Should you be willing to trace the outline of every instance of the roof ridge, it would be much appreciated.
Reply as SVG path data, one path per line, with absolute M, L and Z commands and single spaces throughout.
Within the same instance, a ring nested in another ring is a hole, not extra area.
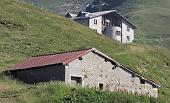
M 53 55 L 66 53 L 77 52 L 85 50 L 88 50 L 93 49 L 94 50 L 96 48 L 85 48 L 83 49 L 79 49 L 70 51 L 56 52 L 46 53 L 38 55 L 31 56 L 34 57 L 47 56 Z

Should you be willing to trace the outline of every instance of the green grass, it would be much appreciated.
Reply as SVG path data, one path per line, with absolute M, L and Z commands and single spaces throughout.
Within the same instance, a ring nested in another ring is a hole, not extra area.
M 160 45 L 164 47 L 170 48 L 170 28 L 169 30 L 170 23 L 169 18 L 170 20 L 170 1 L 168 0 L 126 0 L 126 1 L 123 6 L 118 7 L 123 9 L 124 5 L 128 5 L 129 10 L 128 8 L 127 10 L 128 14 L 131 18 L 130 19 L 135 22 L 135 23 L 138 27 L 137 31 L 136 32 L 136 40 L 138 43 L 156 45 Z
M 75 99 L 75 97 L 78 103 L 121 103 L 152 103 L 151 100 L 155 102 L 153 103 L 162 103 L 163 100 L 162 99 L 160 100 L 151 98 L 144 96 L 139 96 L 131 94 L 120 92 L 113 92 L 105 91 L 105 92 L 88 88 L 76 87 L 75 91 L 72 90 L 75 88 L 75 87 L 67 85 L 63 83 L 59 82 L 52 82 L 34 85 L 26 85 L 18 82 L 9 78 L 6 78 L 6 80 L 13 82 L 11 83 L 7 83 L 10 84 L 10 88 L 5 90 L 2 90 L 0 93 L 0 102 L 7 103 L 67 103 L 65 102 L 72 103 Z M 75 96 L 74 94 L 75 92 Z
M 136 32 L 136 42 L 140 44 L 147 44 L 156 45 L 160 45 L 164 47 L 170 48 L 170 28 L 169 30 L 170 22 L 170 1 L 168 0 L 102 0 L 105 2 L 110 5 L 107 6 L 108 11 L 109 10 L 115 8 L 122 13 L 127 16 L 131 18 L 128 18 L 135 23 L 138 27 L 137 31 Z M 44 7 L 44 9 L 49 9 L 47 10 L 51 11 L 63 14 L 63 13 L 68 12 L 77 12 L 84 9 L 85 6 L 87 2 L 89 3 L 96 0 L 73 0 L 75 1 L 69 0 L 44 0 L 38 0 L 40 1 L 32 0 L 23 0 L 25 1 L 35 3 L 33 4 L 40 7 Z M 62 9 L 64 8 L 61 9 L 61 6 L 65 4 L 63 3 L 72 4 L 81 4 L 81 7 L 80 5 L 76 5 L 79 9 L 73 8 L 75 7 L 70 8 L 70 6 L 63 6 L 66 8 Z M 82 7 L 82 6 L 84 2 L 84 7 Z
M 170 69 L 169 65 L 170 63 L 170 59 L 169 50 L 165 48 L 157 46 L 141 45 L 139 44 L 123 45 L 113 40 L 107 38 L 103 36 L 99 35 L 92 30 L 86 27 L 80 25 L 74 22 L 57 15 L 49 13 L 27 4 L 24 4 L 15 0 L 1 0 L 0 3 L 0 67 L 0 71 L 4 70 L 23 59 L 34 55 L 47 53 L 52 52 L 59 52 L 79 49 L 91 47 L 94 47 L 113 58 L 121 63 L 126 65 L 136 71 L 156 81 L 162 85 L 162 88 L 160 88 L 160 93 L 159 99 L 164 102 L 167 103 L 170 101 Z M 6 103 L 25 102 L 35 103 L 40 102 L 45 102 L 49 100 L 54 101 L 60 100 L 57 97 L 65 97 L 62 95 L 68 95 L 71 87 L 66 87 L 66 88 L 58 92 L 60 96 L 56 97 L 57 91 L 55 92 L 52 90 L 58 90 L 57 87 L 55 88 L 56 83 L 52 84 L 54 85 L 46 84 L 44 88 L 42 85 L 35 86 L 27 85 L 14 80 L 12 80 L 0 73 L 0 102 Z M 111 94 L 116 100 L 122 103 L 126 103 L 126 101 L 132 102 L 131 99 L 135 101 L 144 102 L 147 97 L 140 97 L 128 95 L 121 94 L 120 93 L 121 97 L 115 97 L 114 94 Z M 90 96 L 93 95 L 93 91 L 88 93 Z M 81 88 L 78 92 L 84 91 Z M 84 96 L 80 96 L 80 98 L 85 98 Z M 66 90 L 65 94 L 61 93 Z M 100 95 L 95 94 L 96 97 Z M 51 90 L 47 88 L 53 88 Z M 45 98 L 46 94 L 48 98 Z M 126 99 L 119 99 L 124 98 Z

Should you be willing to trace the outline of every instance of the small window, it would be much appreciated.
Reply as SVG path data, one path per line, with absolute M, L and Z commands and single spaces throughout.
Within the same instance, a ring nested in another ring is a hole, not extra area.
M 102 90 L 103 90 L 103 84 L 101 83 L 99 83 L 99 89 Z
M 84 58 L 80 57 L 79 56 L 79 60 L 82 60 Z
M 153 84 L 152 86 L 153 88 L 157 88 L 157 86 Z
M 94 24 L 97 24 L 97 20 L 95 18 L 94 20 Z
M 143 79 L 141 79 L 140 82 L 141 84 L 145 84 L 145 80 Z
M 120 31 L 116 31 L 116 35 L 119 36 L 121 35 L 121 32 Z
M 105 62 L 108 62 L 107 58 L 106 60 L 105 58 Z
M 134 78 L 137 76 L 133 73 L 131 77 Z
M 103 19 L 102 24 L 105 25 L 105 21 Z
M 108 26 L 111 27 L 111 23 L 109 23 Z
M 127 27 L 127 31 L 130 31 L 130 27 L 128 25 Z
M 115 69 L 119 66 L 117 65 L 113 65 L 112 69 L 114 70 Z
M 106 26 L 110 27 L 112 25 L 108 22 L 106 22 Z
M 130 41 L 130 36 L 127 36 L 127 41 Z
M 74 85 L 81 85 L 82 83 L 82 78 L 80 77 L 75 77 L 71 76 L 71 84 Z
M 110 23 L 106 22 L 106 26 L 109 26 L 109 24 Z

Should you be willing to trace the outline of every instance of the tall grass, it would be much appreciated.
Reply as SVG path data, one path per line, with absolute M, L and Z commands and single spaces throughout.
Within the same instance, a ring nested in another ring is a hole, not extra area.
M 21 3 L 15 0 L 0 0 L 0 71 L 4 70 L 4 68 L 7 68 L 23 59 L 34 55 L 47 53 L 52 52 L 59 52 L 79 49 L 91 47 L 94 47 L 113 58 L 119 62 L 126 65 L 131 68 L 140 73 L 160 83 L 162 87 L 159 92 L 161 100 L 168 103 L 170 100 L 169 98 L 170 94 L 170 75 L 169 63 L 170 59 L 169 50 L 161 47 L 152 46 L 135 44 L 127 45 L 123 45 L 113 40 L 107 38 L 103 36 L 97 34 L 92 30 L 78 24 L 74 22 L 63 18 L 63 17 L 43 11 L 33 6 Z M 25 102 L 29 101 L 34 103 L 37 102 L 44 102 L 52 100 L 56 102 L 66 96 L 70 93 L 70 87 L 62 88 L 59 89 L 55 88 L 55 84 L 53 85 L 48 85 L 30 86 L 11 79 L 3 76 L 3 74 L 0 74 L 0 90 L 1 96 L 0 101 L 9 103 L 9 102 L 13 103 L 21 101 L 23 103 L 22 100 Z M 94 92 L 90 92 L 90 96 L 93 97 L 92 94 L 99 96 L 101 96 Z M 139 98 L 138 97 L 139 101 L 144 101 Z M 58 91 L 59 95 L 56 95 Z M 85 98 L 84 96 L 79 98 Z M 76 92 L 79 93 L 81 90 Z M 86 94 L 80 93 L 84 95 Z M 90 98 L 89 103 L 91 99 Z
M 23 94 L 25 97 L 23 101 L 26 103 L 74 103 L 75 101 L 78 103 L 154 103 L 159 103 L 159 100 L 157 99 L 152 98 L 143 96 L 138 96 L 131 94 L 114 92 L 104 91 L 106 92 L 102 91 L 88 88 L 76 87 L 74 87 L 67 85 L 63 83 L 55 82 L 49 82 L 51 83 L 40 84 L 31 87 L 31 88 L 28 92 Z

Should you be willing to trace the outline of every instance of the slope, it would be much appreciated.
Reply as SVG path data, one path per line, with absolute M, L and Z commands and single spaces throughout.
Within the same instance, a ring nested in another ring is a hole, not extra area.
M 170 20 L 169 22 L 170 16 L 170 1 L 168 0 L 102 0 L 109 5 L 103 7 L 104 11 L 105 10 L 115 9 L 119 11 L 135 23 L 138 27 L 137 31 L 136 32 L 136 42 L 138 43 L 156 45 L 160 45 L 165 47 L 170 48 L 170 29 L 168 28 L 170 25 Z M 72 12 L 74 13 L 85 9 L 86 5 L 92 2 L 93 2 L 93 6 L 98 4 L 97 0 L 71 0 L 50 0 L 52 1 L 44 0 L 37 1 L 35 0 L 24 0 L 24 1 L 35 4 L 36 5 L 45 9 L 62 14 L 66 13 L 67 12 Z
M 23 59 L 34 55 L 47 53 L 52 52 L 59 52 L 78 49 L 83 48 L 94 47 L 105 53 L 115 59 L 121 63 L 126 65 L 132 68 L 136 71 L 162 84 L 162 88 L 160 90 L 160 99 L 166 102 L 170 101 L 168 97 L 170 96 L 170 75 L 170 69 L 169 65 L 170 59 L 169 51 L 164 48 L 152 46 L 135 44 L 128 45 L 124 45 L 117 43 L 117 42 L 100 35 L 90 29 L 80 25 L 72 21 L 63 18 L 63 17 L 50 13 L 44 11 L 30 5 L 22 3 L 18 1 L 14 0 L 1 0 L 0 3 L 0 57 L 0 65 L 1 71 L 10 66 Z M 28 97 L 27 93 L 32 93 L 38 97 L 28 96 L 31 98 L 38 100 L 40 99 L 38 95 L 44 96 L 44 92 L 39 89 L 39 86 L 29 88 L 29 86 L 10 79 L 1 73 L 0 76 L 0 102 L 16 102 L 25 99 L 27 100 Z M 49 96 L 54 96 L 53 92 L 51 93 L 49 89 Z M 37 92 L 33 92 L 36 87 Z M 50 85 L 46 89 L 51 88 Z
M 151 0 L 149 1 L 143 1 L 144 3 L 139 2 L 138 4 L 140 4 L 137 9 L 138 10 L 133 11 L 134 17 L 136 21 L 136 24 L 139 24 L 139 28 L 140 27 L 138 31 L 138 39 L 144 43 L 157 44 L 170 48 L 170 32 L 169 28 L 170 20 L 169 22 L 170 16 L 170 1 L 168 0 Z M 135 2 L 134 5 L 136 5 Z

